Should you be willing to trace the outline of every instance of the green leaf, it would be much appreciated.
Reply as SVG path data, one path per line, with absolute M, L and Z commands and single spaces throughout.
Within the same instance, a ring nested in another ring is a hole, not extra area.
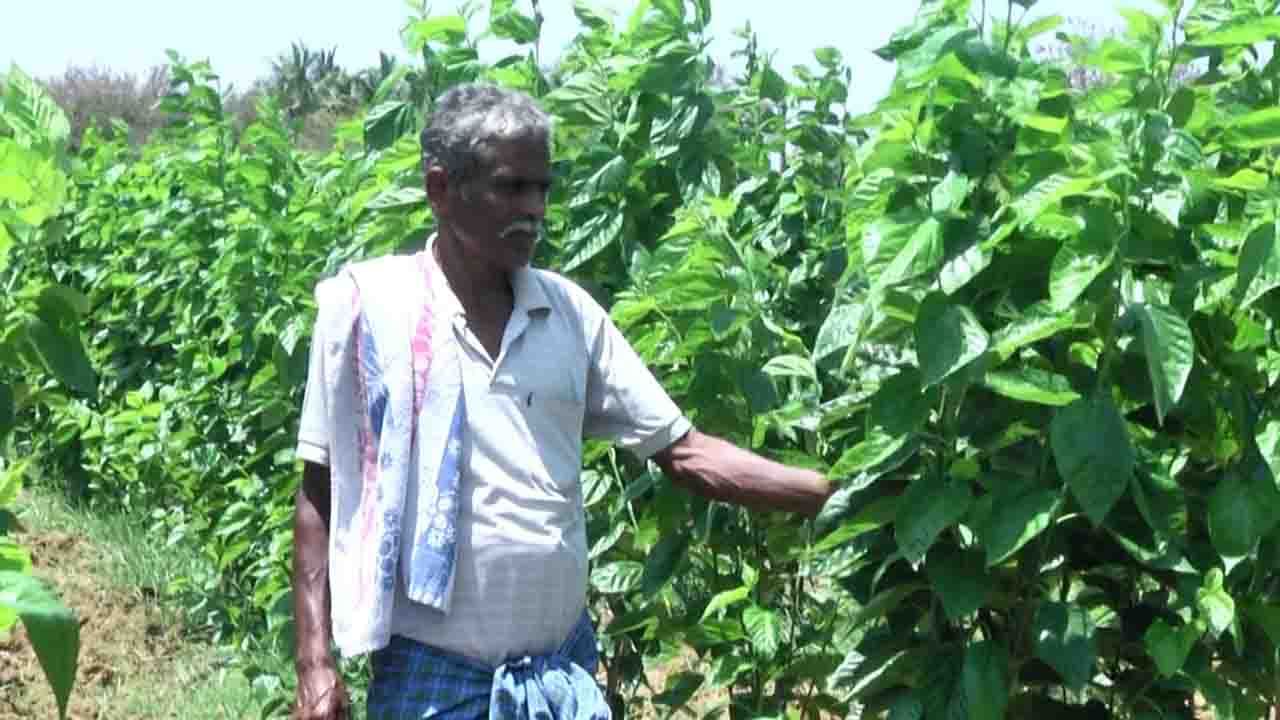
M 1280 489 L 1280 418 L 1272 418 L 1259 423 L 1256 439 L 1257 445 L 1264 460 L 1271 471 L 1273 477 Z M 4 426 L 1 418 L 0 419 L 0 428 Z M 3 437 L 3 430 L 0 429 L 0 437 Z M 0 407 L 0 415 L 4 409 Z
M 536 20 L 514 9 L 514 0 L 492 0 L 490 14 L 490 28 L 497 37 L 507 39 L 519 44 L 527 44 L 535 42 L 539 36 L 539 24 Z
M 867 228 L 862 237 L 863 264 L 867 277 L 872 278 L 873 290 L 881 290 L 913 278 L 933 272 L 938 268 L 944 257 L 942 225 L 936 218 L 916 212 L 902 212 L 878 219 Z
M 1109 395 L 1101 394 L 1075 402 L 1057 411 L 1050 428 L 1052 450 L 1058 471 L 1087 515 L 1095 525 L 1100 525 L 1110 509 L 1124 494 L 1134 470 L 1135 457 L 1127 426 Z
M 908 443 L 910 438 L 908 434 L 893 435 L 874 429 L 868 433 L 865 439 L 845 451 L 827 474 L 833 478 L 846 478 L 871 468 L 887 460 Z
M 981 551 L 954 551 L 940 552 L 936 550 L 929 553 L 925 570 L 936 595 L 940 598 L 948 620 L 955 622 L 972 614 L 982 607 L 992 585 L 992 579 L 987 575 Z
M 990 567 L 1004 562 L 1050 526 L 1053 516 L 1058 510 L 1062 502 L 1062 495 L 1057 491 L 1014 482 L 1007 482 L 996 487 L 991 505 L 999 511 L 992 512 L 981 530 L 981 535 L 986 553 L 986 565 Z
M 1066 330 L 1087 327 L 1086 315 L 1078 308 L 1063 310 L 1055 310 L 1044 301 L 1030 307 L 1019 317 L 995 333 L 992 340 L 993 350 L 1000 362 L 1005 361 L 1021 348 L 1054 336 Z
M 96 397 L 97 377 L 86 355 L 78 334 L 67 332 L 52 326 L 38 318 L 30 318 L 26 326 L 27 336 L 47 371 L 74 392 L 84 397 Z
M 16 408 L 14 395 L 11 386 L 0 382 L 0 441 L 2 441 L 13 428 L 16 421 Z M 1 502 L 0 506 L 4 506 Z
M 644 568 L 643 563 L 632 561 L 617 561 L 593 570 L 590 578 L 592 587 L 598 592 L 605 594 L 619 594 L 631 592 L 639 587 Z
M 44 583 L 28 575 L 12 572 L 0 572 L 0 606 L 17 612 L 26 628 L 28 636 L 42 668 L 54 692 L 61 718 L 66 717 L 68 699 L 74 683 L 79 649 L 79 623 L 75 614 L 63 604 Z
M 1067 310 L 1083 294 L 1090 284 L 1110 266 L 1114 258 L 1119 229 L 1109 209 L 1092 207 L 1087 211 L 1085 230 L 1065 241 L 1051 263 L 1049 292 L 1052 310 Z
M 399 138 L 413 131 L 416 126 L 414 106 L 410 103 L 401 101 L 388 101 L 370 108 L 366 114 L 362 127 L 366 150 L 373 151 L 383 150 L 394 145 Z
M 1242 115 L 1232 114 L 1225 128 L 1224 140 L 1227 144 L 1243 149 L 1253 149 L 1269 147 L 1280 143 L 1280 108 L 1273 107 L 1246 113 Z
M 1234 473 L 1229 473 L 1220 481 L 1210 497 L 1208 521 L 1211 542 L 1220 555 L 1227 558 L 1237 558 L 1246 556 L 1251 553 L 1272 523 L 1265 503 L 1260 503 L 1247 482 Z
M 14 572 L 28 574 L 32 571 L 33 565 L 30 552 L 8 537 L 0 536 L 0 572 Z
M 989 640 L 969 644 L 966 649 L 962 677 L 963 689 L 968 718 L 972 720 L 1003 720 L 1009 700 L 1009 660 L 1005 647 Z
M 1236 618 L 1236 607 L 1233 599 L 1224 588 L 1224 574 L 1220 568 L 1214 567 L 1205 574 L 1202 586 L 1196 593 L 1196 605 L 1208 623 L 1209 628 L 1216 637 L 1231 627 Z
M 1224 24 L 1210 32 L 1195 35 L 1188 38 L 1190 43 L 1199 47 L 1223 47 L 1249 45 L 1269 40 L 1280 39 L 1280 17 L 1266 16 L 1264 17 L 1252 17 Z
M 1175 629 L 1167 624 L 1164 619 L 1156 619 L 1144 634 L 1144 646 L 1149 656 L 1154 660 L 1161 675 L 1165 677 L 1173 677 L 1181 670 L 1194 646 L 1202 634 L 1194 625 L 1183 625 Z
M 625 215 L 615 210 L 610 210 L 600 214 L 583 223 L 570 233 L 566 245 L 569 257 L 562 265 L 560 272 L 568 273 L 584 264 L 618 240 L 621 235 Z
M 968 482 L 961 480 L 946 480 L 930 474 L 912 481 L 903 495 L 895 517 L 894 528 L 896 541 L 904 556 L 913 564 L 922 560 L 940 533 L 963 518 L 974 500 Z
M 646 596 L 653 596 L 666 585 L 683 559 L 690 540 L 689 533 L 669 533 L 661 538 L 651 551 L 645 563 L 640 585 L 642 593 Z
M 1066 688 L 1078 692 L 1086 686 L 1092 678 L 1096 654 L 1095 632 L 1096 628 L 1088 609 L 1074 604 L 1048 602 L 1041 605 L 1037 611 L 1032 629 L 1036 656 L 1054 668 L 1063 679 Z
M 777 614 L 768 609 L 753 605 L 745 610 L 743 614 L 743 621 L 753 648 L 759 657 L 763 659 L 770 659 L 776 654 L 782 642 L 782 624 Z
M 1237 272 L 1237 281 L 1234 293 L 1241 309 L 1247 308 L 1264 295 L 1280 285 L 1280 238 L 1274 223 L 1268 223 L 1250 233 L 1240 250 Z
M 813 352 L 813 358 L 816 362 L 835 352 L 842 350 L 852 344 L 857 338 L 859 320 L 864 316 L 864 307 L 855 303 L 834 306 L 818 331 Z
M 409 50 L 415 53 L 420 52 L 425 45 L 443 40 L 447 42 L 452 42 L 464 39 L 466 34 L 466 20 L 460 16 L 436 16 L 417 21 L 405 28 L 404 35 Z
M 1162 425 L 1169 411 L 1180 400 L 1193 367 L 1195 354 L 1194 340 L 1189 326 L 1176 310 L 1168 306 L 1148 304 L 1131 306 L 1140 324 L 1143 345 L 1153 389 L 1158 420 Z
M 705 609 L 701 619 L 705 620 L 715 615 L 723 610 L 749 598 L 751 589 L 745 586 L 741 586 L 733 589 L 717 593 L 708 604 Z
M 1033 187 L 1022 193 L 1013 204 L 1012 208 L 1020 224 L 1024 226 L 1034 221 L 1047 211 L 1057 206 L 1063 199 L 1088 193 L 1098 184 L 1100 178 L 1074 178 L 1066 175 L 1056 174 L 1042 180 Z
M 809 358 L 799 355 L 792 354 L 779 356 L 770 359 L 761 369 L 764 373 L 773 377 L 794 377 L 817 382 L 817 372 L 813 363 Z
M 427 203 L 427 197 L 424 189 L 417 187 L 388 187 L 376 195 L 364 208 L 372 210 L 396 210 L 408 208 L 424 208 Z
M 90 300 L 81 292 L 69 287 L 57 284 L 44 287 L 37 299 L 40 317 L 50 324 L 57 325 L 73 325 L 90 311 Z
M 869 504 L 813 546 L 812 552 L 820 554 L 837 548 L 868 532 L 878 529 L 892 522 L 901 498 L 894 496 L 886 496 Z M 819 517 L 819 525 L 825 518 Z M 828 506 L 824 506 L 824 513 Z
M 1245 168 L 1237 171 L 1229 177 L 1221 178 L 1214 178 L 1211 183 L 1214 188 L 1231 191 L 1236 190 L 1248 192 L 1255 192 L 1265 189 L 1268 179 L 1266 175 L 1249 168 Z
M 936 385 L 986 352 L 989 342 L 989 336 L 973 312 L 967 307 L 953 304 L 947 296 L 940 292 L 929 293 L 920 305 L 914 329 L 917 355 L 926 387 Z
M 998 394 L 1015 400 L 1053 406 L 1065 406 L 1077 400 L 1082 396 L 1071 388 L 1070 382 L 1065 376 L 1031 367 L 1022 367 L 1016 370 L 994 371 L 986 373 L 982 384 Z

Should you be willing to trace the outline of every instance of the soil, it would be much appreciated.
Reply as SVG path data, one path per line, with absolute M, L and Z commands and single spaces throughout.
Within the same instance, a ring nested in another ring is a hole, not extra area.
M 17 540 L 31 551 L 35 574 L 51 584 L 66 604 L 75 610 L 80 619 L 80 650 L 76 682 L 71 695 L 68 716 L 77 720 L 102 717 L 111 697 L 131 685 L 143 686 L 184 648 L 177 623 L 161 621 L 159 610 L 139 592 L 107 587 L 100 576 L 101 556 L 85 539 L 60 532 L 31 532 L 19 535 Z M 20 622 L 8 639 L 0 639 L 0 718 L 57 718 L 57 705 Z

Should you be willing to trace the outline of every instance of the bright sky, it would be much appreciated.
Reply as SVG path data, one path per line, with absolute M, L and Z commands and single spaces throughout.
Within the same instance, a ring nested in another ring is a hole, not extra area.
M 208 58 L 223 78 L 242 88 L 267 71 L 271 57 L 287 49 L 292 41 L 300 40 L 312 48 L 338 47 L 337 62 L 350 70 L 376 64 L 379 50 L 399 51 L 399 29 L 409 14 L 403 0 L 155 0 L 39 0 L 5 11 L 6 22 L 0 25 L 0 62 L 7 68 L 10 60 L 38 78 L 59 74 L 69 65 L 97 65 L 139 73 L 166 61 L 165 48 L 173 48 L 190 59 Z M 854 69 L 851 106 L 866 109 L 886 91 L 893 69 L 870 53 L 915 15 L 917 0 L 713 0 L 713 54 L 724 60 L 740 44 L 731 32 L 749 21 L 759 35 L 762 48 L 775 51 L 781 68 L 812 61 L 814 48 L 830 45 L 840 50 Z M 1136 3 L 1113 0 L 1039 0 L 1034 15 L 1056 14 L 1106 26 L 1118 25 L 1117 7 Z M 571 38 L 578 26 L 570 0 L 543 0 L 545 50 L 553 53 Z M 596 0 L 597 5 L 630 9 L 635 0 Z M 443 11 L 456 6 L 456 0 L 438 0 L 432 4 Z M 988 0 L 988 7 L 1004 11 L 1003 0 Z M 528 9 L 528 0 L 519 0 L 517 6 Z

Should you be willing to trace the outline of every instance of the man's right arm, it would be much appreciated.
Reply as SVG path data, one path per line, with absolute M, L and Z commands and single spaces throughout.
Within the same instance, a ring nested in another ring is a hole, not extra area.
M 331 638 L 331 604 L 328 555 L 330 504 L 330 473 L 328 467 L 312 462 L 304 462 L 303 478 L 297 494 L 294 531 L 293 596 L 296 635 L 295 658 L 298 680 L 296 717 L 306 720 L 333 720 L 346 717 L 347 697 L 330 650 Z

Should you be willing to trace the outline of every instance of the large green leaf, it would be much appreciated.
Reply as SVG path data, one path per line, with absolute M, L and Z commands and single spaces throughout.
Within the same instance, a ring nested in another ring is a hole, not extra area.
M 1124 494 L 1134 470 L 1135 457 L 1127 426 L 1111 398 L 1104 393 L 1078 401 L 1058 411 L 1051 424 L 1051 444 L 1058 471 L 1089 518 L 1099 526 L 1110 509 Z
M 1208 522 L 1210 537 L 1215 549 L 1224 557 L 1233 558 L 1244 557 L 1253 551 L 1262 537 L 1274 523 L 1267 503 L 1260 502 L 1249 482 L 1234 473 L 1230 473 L 1223 478 L 1210 496 Z
M 639 587 L 641 578 L 644 572 L 644 566 L 641 562 L 629 561 L 617 561 L 592 570 L 590 581 L 593 588 L 598 592 L 605 594 L 620 594 L 629 592 Z
M 914 330 L 917 355 L 925 386 L 936 385 L 986 352 L 989 342 L 989 336 L 971 309 L 964 306 L 953 304 L 948 296 L 939 291 L 927 296 L 921 304 L 917 316 Z
M 776 654 L 782 643 L 782 624 L 777 612 L 754 605 L 745 609 L 743 613 L 743 621 L 753 648 L 760 659 L 770 659 Z
M 983 384 L 996 393 L 1009 398 L 1026 402 L 1052 406 L 1065 406 L 1077 400 L 1082 396 L 1072 389 L 1070 382 L 1066 377 L 1033 367 L 1023 367 L 1015 370 L 992 371 L 984 375 Z
M 74 683 L 79 649 L 79 622 L 74 612 L 67 608 L 44 583 L 28 575 L 14 572 L 0 572 L 0 606 L 16 612 L 22 620 L 41 666 L 54 692 L 61 717 L 66 718 L 67 704 Z
M 1158 419 L 1162 424 L 1169 411 L 1180 399 L 1192 370 L 1195 356 L 1195 344 L 1189 325 L 1173 307 L 1145 303 L 1132 306 L 1130 310 L 1138 317 L 1143 345 L 1153 389 Z
M 986 564 L 991 567 L 1003 562 L 1048 528 L 1062 501 L 1062 495 L 1056 491 L 1016 482 L 1005 482 L 996 488 L 992 501 L 993 509 L 981 531 L 982 543 L 986 552 Z
M 1028 308 L 1007 325 L 996 331 L 992 338 L 993 351 L 1002 363 L 1021 348 L 1057 335 L 1063 331 L 1087 326 L 1087 314 L 1077 307 L 1066 310 L 1055 310 L 1046 302 L 1040 302 Z
M 1242 149 L 1251 149 L 1262 148 L 1280 144 L 1280 108 L 1273 107 L 1254 111 L 1238 115 L 1233 113 L 1225 129 L 1225 139 L 1227 143 Z
M 1275 223 L 1270 222 L 1251 232 L 1240 250 L 1237 269 L 1237 280 L 1234 295 L 1241 308 L 1247 308 L 1264 295 L 1280 285 L 1280 237 L 1277 233 Z
M 1092 678 L 1097 651 L 1095 637 L 1095 623 L 1088 609 L 1079 605 L 1054 602 L 1048 602 L 1041 605 L 1037 611 L 1032 630 L 1036 656 L 1054 668 L 1063 679 L 1064 687 L 1077 692 L 1085 687 Z
M 964 698 L 968 717 L 972 720 L 1003 720 L 1009 702 L 1009 661 L 1006 648 L 990 639 L 969 644 L 966 649 L 962 677 Z
M 968 511 L 973 499 L 971 489 L 966 481 L 944 479 L 931 474 L 914 480 L 908 487 L 897 509 L 894 524 L 894 535 L 903 556 L 913 563 L 922 560 L 941 532 L 959 521 Z
M 1193 625 L 1182 625 L 1176 628 L 1169 625 L 1161 618 L 1152 623 L 1144 635 L 1144 643 L 1147 653 L 1154 660 L 1161 675 L 1171 677 L 1181 670 L 1194 646 L 1201 636 L 1203 631 Z
M 1090 207 L 1086 217 L 1086 224 L 1083 231 L 1067 239 L 1054 257 L 1050 270 L 1049 294 L 1052 308 L 1059 311 L 1068 309 L 1100 274 L 1106 271 L 1114 259 L 1119 229 L 1109 209 L 1101 207 Z
M 399 138 L 415 129 L 416 124 L 414 107 L 411 103 L 400 101 L 388 101 L 370 108 L 367 112 L 362 126 L 365 145 L 368 150 L 383 150 L 394 145 Z
M 1269 17 L 1251 17 L 1226 24 L 1212 31 L 1190 37 L 1189 42 L 1200 47 L 1217 47 L 1247 45 L 1280 38 L 1280 17 L 1271 16 Z
M 941 552 L 936 548 L 927 555 L 926 571 L 935 594 L 941 599 L 947 618 L 953 622 L 968 616 L 981 608 L 992 586 L 992 579 L 987 575 L 981 551 L 951 551 Z
M 515 9 L 513 0 L 492 0 L 490 11 L 490 27 L 496 36 L 520 44 L 534 43 L 538 38 L 540 30 L 540 21 L 524 14 Z
M 654 595 L 666 585 L 684 557 L 690 541 L 690 534 L 681 532 L 667 534 L 659 540 L 650 553 L 645 563 L 640 583 L 641 591 L 648 596 Z
M 95 397 L 97 388 L 97 376 L 82 346 L 79 335 L 52 326 L 38 318 L 30 318 L 25 326 L 27 336 L 46 369 L 58 380 L 74 392 L 84 397 Z
M 608 211 L 599 214 L 574 229 L 569 235 L 567 242 L 569 256 L 562 265 L 561 272 L 570 272 L 587 262 L 618 240 L 626 217 L 621 212 Z

